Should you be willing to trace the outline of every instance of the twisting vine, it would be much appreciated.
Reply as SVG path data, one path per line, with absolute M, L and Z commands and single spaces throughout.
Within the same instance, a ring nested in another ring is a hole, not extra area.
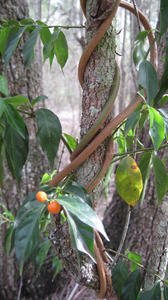
M 72 172 L 76 170 L 97 148 L 107 137 L 111 137 L 104 162 L 100 172 L 85 186 L 89 194 L 99 183 L 104 176 L 114 155 L 113 148 L 113 132 L 136 108 L 143 100 L 138 94 L 136 100 L 125 108 L 121 113 L 109 122 L 99 134 L 97 134 L 98 130 L 102 127 L 112 110 L 114 102 L 117 96 L 120 80 L 119 69 L 116 62 L 115 74 L 109 97 L 100 115 L 93 126 L 83 138 L 71 156 L 71 163 L 55 176 L 50 182 L 49 186 L 55 186 L 62 180 Z M 124 1 L 117 0 L 113 3 L 111 12 L 107 19 L 102 23 L 93 37 L 85 49 L 79 63 L 78 75 L 81 86 L 83 85 L 83 79 L 86 66 L 88 61 L 94 50 L 106 32 L 117 12 L 118 6 L 120 6 L 137 16 L 137 12 L 134 6 Z M 99 234 L 95 231 L 95 241 L 94 246 L 98 272 L 100 281 L 100 286 L 99 297 L 104 298 L 108 289 L 112 290 L 111 278 L 105 264 L 109 263 L 109 259 L 104 250 L 103 244 Z M 156 68 L 157 64 L 157 59 L 156 61 L 157 54 L 155 40 L 149 22 L 142 12 L 138 10 L 139 19 L 146 31 L 148 31 L 148 38 L 150 46 L 150 61 Z M 85 16 L 86 16 L 86 0 L 80 0 L 81 7 Z

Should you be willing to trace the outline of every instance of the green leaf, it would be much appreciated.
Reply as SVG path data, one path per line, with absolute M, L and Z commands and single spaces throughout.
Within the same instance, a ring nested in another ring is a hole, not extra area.
M 76 196 L 76 197 L 67 196 L 65 195 L 66 196 L 61 196 L 61 198 L 58 197 L 57 200 L 66 210 L 76 216 L 79 220 L 93 228 L 100 232 L 107 240 L 109 240 L 104 228 L 104 227 L 101 221 L 98 217 L 94 210 L 81 198 Z
M 112 273 L 112 281 L 114 289 L 117 294 L 117 295 L 119 298 L 120 299 L 122 291 L 122 289 L 125 283 L 128 278 L 128 269 L 125 263 L 126 262 L 121 261 L 119 262 L 118 262 L 116 266 L 113 268 Z
M 168 109 L 164 108 L 160 109 L 159 110 L 159 111 L 162 116 L 164 120 L 165 126 L 167 137 L 168 139 Z
M 22 118 L 21 117 L 18 113 L 16 109 L 10 104 L 5 103 L 4 111 L 7 118 L 8 124 L 15 129 L 20 136 L 24 139 L 26 134 L 26 128 Z
M 136 265 L 141 263 L 141 256 L 138 254 L 134 252 L 128 251 L 126 252 L 128 253 L 126 253 L 128 257 L 129 261 L 130 259 L 131 267 L 131 271 L 133 272 L 137 270 L 138 266 L 139 265 Z
M 77 145 L 77 143 L 76 139 L 72 136 L 68 134 L 64 133 L 63 132 L 63 136 L 69 148 L 72 152 L 76 149 Z
M 4 100 L 7 104 L 11 104 L 14 108 L 16 108 L 22 105 L 27 104 L 30 106 L 30 102 L 28 98 L 22 95 L 16 95 L 18 96 L 8 97 L 4 98 Z
M 145 42 L 148 35 L 148 32 L 146 31 L 141 31 L 137 36 L 135 42 L 135 44 L 133 54 L 133 59 L 135 64 L 137 68 L 138 70 L 139 68 L 139 66 L 141 62 L 145 59 L 146 55 L 145 46 Z
M 47 98 L 48 100 L 48 97 L 44 95 L 41 95 L 32 100 L 32 103 L 31 101 L 32 106 L 33 106 L 37 103 L 41 101 L 43 101 L 44 102 Z
M 63 70 L 63 68 L 65 65 L 68 58 L 68 47 L 66 39 L 64 34 L 61 30 L 58 34 L 56 41 L 55 39 L 54 48 L 54 52 L 56 56 L 57 60 L 57 61 L 61 67 Z
M 38 109 L 35 113 L 35 115 L 37 123 L 38 130 L 37 135 L 37 137 L 41 146 L 43 150 L 46 154 L 50 163 L 51 168 L 52 168 L 54 164 L 54 160 L 56 156 L 58 148 L 62 133 L 62 130 L 60 122 L 58 118 L 54 113 L 47 109 Z
M 87 193 L 83 186 L 78 183 L 78 182 L 73 181 L 69 184 L 65 185 L 64 189 L 64 193 L 68 193 L 79 197 L 83 199 L 85 202 L 91 206 L 92 205 L 91 198 Z
M 56 270 L 55 271 L 54 275 L 52 279 L 53 282 L 57 274 L 61 271 L 62 267 L 62 263 L 61 262 L 57 256 L 56 255 L 53 259 L 52 264 L 52 268 Z
M 6 76 L 2 75 L 0 75 L 0 93 L 1 93 L 6 96 L 8 96 L 8 82 Z
M 144 292 L 140 294 L 140 300 L 161 300 L 161 294 L 160 283 L 158 283 L 158 284 L 151 289 L 151 290 Z
M 141 286 L 141 277 L 140 272 L 141 271 L 137 270 L 133 272 L 132 272 L 127 279 L 122 289 L 121 300 L 131 300 L 136 299 L 139 293 Z
M 10 170 L 14 178 L 16 178 L 20 183 L 22 169 L 26 161 L 28 153 L 28 132 L 26 126 L 24 132 L 24 137 L 21 136 L 13 127 L 8 125 L 5 135 L 5 151 L 8 164 Z
M 151 137 L 155 150 L 158 150 L 164 138 L 165 129 L 164 120 L 163 118 L 157 110 L 152 107 L 149 107 L 149 111 L 150 125 L 150 129 L 149 133 Z
M 162 36 L 166 31 L 168 27 L 168 17 L 167 19 L 168 13 L 168 1 L 166 0 L 161 0 L 160 3 L 160 32 Z
M 3 99 L 1 97 L 0 100 L 0 120 L 5 110 L 5 104 Z
M 158 201 L 160 204 L 162 200 L 166 193 L 168 189 L 168 178 L 167 173 L 165 167 L 163 163 L 158 157 L 159 156 L 154 155 L 153 158 L 153 163 L 155 178 L 155 183 L 157 195 Z
M 69 226 L 71 237 L 72 242 L 74 249 L 84 253 L 90 256 L 91 260 L 92 258 L 95 263 L 94 250 L 94 236 L 93 229 L 89 226 L 87 225 L 77 218 L 77 217 L 67 210 L 66 209 L 67 218 Z
M 41 27 L 40 32 L 40 37 L 43 44 L 44 45 L 48 44 L 50 42 L 52 34 L 51 33 L 48 27 L 47 26 L 45 27 Z M 42 21 L 41 23 L 40 21 L 41 25 L 45 25 Z
M 40 183 L 41 185 L 49 182 L 52 178 L 52 176 L 50 174 L 46 173 L 42 176 L 42 178 Z
M 158 89 L 158 83 L 157 74 L 153 66 L 150 62 L 146 61 L 143 61 L 140 65 L 138 75 L 138 83 L 146 90 L 147 96 L 147 100 L 148 104 L 151 104 L 157 93 Z
M 162 108 L 166 103 L 167 105 L 168 102 L 168 95 L 166 94 L 162 96 L 164 97 L 161 98 L 160 104 Z
M 12 225 L 10 225 L 7 230 L 5 236 L 4 246 L 5 248 L 6 254 L 9 255 L 13 247 L 14 237 L 14 226 Z
M 25 66 L 29 66 L 32 62 L 34 59 L 34 49 L 39 33 L 40 33 L 41 27 L 36 27 L 31 33 L 28 39 L 25 43 L 23 49 L 23 57 L 25 65 Z
M 46 258 L 49 250 L 51 246 L 51 243 L 49 239 L 47 238 L 43 240 L 40 244 L 37 250 L 37 255 L 36 253 L 35 261 L 37 268 L 37 272 L 38 274 L 40 270 L 42 265 L 43 265 L 44 261 Z
M 6 44 L 8 39 L 9 31 L 10 33 L 10 28 L 6 27 L 5 29 L 5 27 L 1 29 L 0 32 L 0 52 L 3 58 L 5 52 Z
M 140 111 L 134 111 L 128 118 L 126 121 L 125 128 L 125 136 L 127 135 L 130 129 L 134 130 L 137 123 L 138 123 L 140 116 Z
M 139 164 L 139 167 L 141 171 L 143 182 L 143 189 L 140 200 L 141 204 L 143 203 L 146 190 L 151 168 L 151 164 L 152 152 L 144 152 L 141 157 Z
M 10 30 L 8 39 L 6 45 L 5 54 L 4 52 L 4 56 L 5 70 L 18 44 L 20 39 L 26 28 L 26 26 L 24 27 L 16 27 Z
M 28 261 L 31 257 L 34 252 L 37 248 L 39 244 L 40 233 L 39 232 L 39 223 L 40 217 L 45 207 L 45 205 L 36 201 L 30 201 L 32 202 L 27 202 L 22 206 L 19 209 L 16 217 L 15 224 L 15 242 L 14 240 L 16 256 L 20 266 L 20 273 L 22 274 L 23 267 L 24 263 Z
M 163 293 L 164 295 L 164 300 L 168 300 L 168 286 L 165 286 L 164 289 Z

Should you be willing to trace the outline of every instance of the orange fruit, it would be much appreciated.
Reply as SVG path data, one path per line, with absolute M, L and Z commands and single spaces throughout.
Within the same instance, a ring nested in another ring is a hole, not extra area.
M 46 201 L 48 197 L 47 198 L 47 194 L 43 191 L 40 191 L 36 193 L 36 197 L 37 201 L 42 202 L 42 203 Z
M 61 210 L 62 207 L 61 206 L 57 201 L 53 201 L 49 203 L 48 206 L 48 211 L 52 214 L 59 214 Z

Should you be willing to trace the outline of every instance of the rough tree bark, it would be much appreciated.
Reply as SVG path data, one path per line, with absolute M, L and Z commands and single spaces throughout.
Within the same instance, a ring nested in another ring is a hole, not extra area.
M 35 132 L 35 125 L 32 119 L 27 122 L 30 135 L 29 152 L 29 156 L 23 171 L 23 176 L 20 190 L 17 183 L 11 176 L 5 164 L 5 175 L 4 186 L 0 193 L 0 202 L 2 203 L 15 214 L 19 206 L 22 202 L 25 196 L 30 192 L 35 190 L 39 185 L 40 179 L 45 170 L 44 168 L 48 165 L 44 156 L 37 142 L 34 138 Z M 34 62 L 30 68 L 25 69 L 23 62 L 22 49 L 24 41 L 24 37 L 21 44 L 15 54 L 12 58 L 7 69 L 7 76 L 9 84 L 9 91 L 10 95 L 22 94 L 26 96 L 31 100 L 40 95 L 42 91 L 41 86 L 42 69 L 38 59 L 37 54 Z M 7 257 L 3 246 L 6 229 L 6 223 L 0 227 L 0 299 L 7 299 L 11 300 L 16 299 L 19 285 L 19 279 L 17 265 L 15 257 L 12 254 Z M 23 289 L 24 293 L 28 298 L 33 293 L 32 299 L 40 299 L 40 293 L 44 292 L 41 299 L 44 299 L 44 295 L 49 291 L 45 286 L 49 281 L 48 286 L 55 291 L 55 287 L 51 287 L 51 273 L 44 284 L 44 280 L 39 277 L 37 279 L 33 284 L 32 280 L 34 269 L 32 267 L 27 269 L 28 271 L 23 278 Z M 0 19 L 20 19 L 28 17 L 28 6 L 26 0 L 0 0 Z M 3 65 L 1 60 L 0 73 L 3 71 Z M 45 270 L 45 279 L 47 276 L 47 270 Z
M 143 273 L 144 283 L 145 289 L 150 289 L 156 281 L 155 273 L 159 274 L 163 278 L 164 278 L 168 261 L 168 254 L 167 250 L 168 244 L 168 195 L 165 196 L 163 202 L 159 206 L 156 197 L 154 176 L 153 171 L 149 180 L 143 205 L 142 206 L 138 205 L 133 209 L 127 237 L 124 248 L 138 253 L 141 255 L 143 264 L 149 271 Z M 126 211 L 127 209 L 125 203 L 120 198 L 116 192 L 115 192 L 112 200 L 104 215 L 104 223 L 111 242 L 110 246 L 116 250 L 119 244 L 125 221 Z M 158 49 L 159 56 L 158 59 L 160 68 L 159 69 L 159 78 L 163 72 L 164 66 L 163 61 L 163 57 L 165 57 L 165 44 L 166 34 L 162 39 Z M 142 135 L 141 140 L 147 148 L 151 145 L 151 141 L 147 139 L 147 132 L 148 128 L 146 127 Z M 167 150 L 160 152 L 161 157 L 165 160 L 167 168 L 168 157 Z

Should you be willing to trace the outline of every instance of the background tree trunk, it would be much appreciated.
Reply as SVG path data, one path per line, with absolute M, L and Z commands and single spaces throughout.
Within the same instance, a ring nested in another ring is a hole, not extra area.
M 45 170 L 45 168 L 48 164 L 35 138 L 35 132 L 36 130 L 34 121 L 29 119 L 27 123 L 30 135 L 29 150 L 29 156 L 23 171 L 22 180 L 20 190 L 16 182 L 12 177 L 5 163 L 5 175 L 4 186 L 0 193 L 0 202 L 4 204 L 12 213 L 16 214 L 18 208 L 26 195 L 30 192 L 35 190 L 39 185 L 40 179 Z M 7 70 L 7 75 L 9 86 L 9 94 L 12 95 L 22 94 L 28 97 L 30 101 L 41 94 L 42 90 L 41 83 L 42 73 L 41 62 L 38 58 L 37 52 L 35 60 L 30 68 L 24 68 L 22 50 L 25 37 L 23 37 L 22 41 L 9 63 Z M 11 300 L 16 299 L 18 290 L 19 282 L 18 271 L 15 256 L 11 254 L 11 255 L 7 257 L 3 246 L 5 233 L 7 228 L 7 224 L 3 224 L 0 228 L 0 299 L 7 299 Z M 0 19 L 15 19 L 19 20 L 28 17 L 28 6 L 26 1 L 20 0 L 0 0 Z M 46 281 L 37 279 L 38 283 L 38 289 L 37 286 L 37 282 L 32 283 L 32 277 L 34 270 L 32 266 L 26 274 L 25 273 L 26 281 L 23 277 L 23 291 L 25 290 L 28 296 L 33 293 L 32 299 L 40 299 L 39 289 L 43 290 L 42 300 L 43 299 L 46 291 L 42 288 L 42 281 L 44 286 L 48 282 Z M 0 73 L 3 73 L 3 65 L 1 60 Z M 45 272 L 45 280 L 47 272 Z M 51 275 L 50 273 L 50 283 L 51 281 Z

